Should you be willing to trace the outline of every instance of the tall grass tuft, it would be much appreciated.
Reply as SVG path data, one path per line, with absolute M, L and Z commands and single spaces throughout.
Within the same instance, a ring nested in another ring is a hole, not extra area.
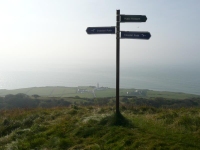
M 115 126 L 131 127 L 133 127 L 133 125 L 131 121 L 126 118 L 120 113 L 114 113 L 113 115 L 107 116 L 101 119 L 99 123 L 100 125 Z

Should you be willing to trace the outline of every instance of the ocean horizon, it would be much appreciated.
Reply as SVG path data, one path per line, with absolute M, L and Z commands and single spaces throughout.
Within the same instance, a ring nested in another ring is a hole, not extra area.
M 65 70 L 61 69 L 44 71 L 0 71 L 0 89 L 6 89 L 8 90 L 13 89 L 17 89 L 34 87 L 57 86 L 73 87 L 82 86 L 97 86 L 98 83 L 100 87 L 103 87 L 115 88 L 116 77 L 115 68 L 103 68 L 105 67 L 98 68 L 92 67 L 94 68 L 89 68 L 69 69 Z M 185 68 L 158 68 L 160 67 L 155 68 L 135 67 L 136 68 L 126 67 L 122 67 L 120 71 L 120 88 L 125 88 L 146 89 L 158 91 L 181 92 L 186 93 L 200 95 L 200 71 L 196 69 L 192 68 L 187 69 Z

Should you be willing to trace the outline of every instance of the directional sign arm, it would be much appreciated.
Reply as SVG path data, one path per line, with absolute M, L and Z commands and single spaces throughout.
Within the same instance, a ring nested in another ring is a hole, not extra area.
M 124 39 L 142 39 L 147 40 L 151 38 L 151 34 L 149 32 L 145 32 L 131 31 L 121 31 L 121 38 Z
M 115 34 L 115 27 L 88 27 L 86 30 L 87 34 Z
M 121 15 L 121 22 L 120 20 L 121 23 L 128 22 L 146 22 L 147 18 L 145 15 Z

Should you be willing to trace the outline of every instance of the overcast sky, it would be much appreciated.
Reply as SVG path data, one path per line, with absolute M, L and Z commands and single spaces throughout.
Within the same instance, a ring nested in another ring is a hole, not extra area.
M 121 53 L 121 66 L 142 65 L 153 65 L 194 66 L 198 67 L 200 63 L 200 0 L 109 0 L 20 0 L 0 0 L 0 68 L 8 70 L 31 70 L 29 69 L 38 70 L 46 68 L 51 69 L 57 68 L 66 69 L 70 67 L 78 68 L 82 66 L 115 66 L 116 60 L 116 39 L 115 35 L 89 35 L 85 32 L 87 27 L 112 26 L 116 26 L 116 10 L 120 8 L 121 14 L 142 15 L 146 15 L 148 19 L 145 23 L 121 23 L 121 30 L 126 31 L 149 31 L 152 35 L 150 40 L 121 39 L 120 51 Z

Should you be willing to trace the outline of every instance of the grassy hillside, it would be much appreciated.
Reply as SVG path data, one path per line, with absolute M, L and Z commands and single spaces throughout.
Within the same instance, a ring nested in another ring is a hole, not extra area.
M 19 89 L 9 90 L 1 89 L 0 92 L 0 96 L 4 96 L 10 94 L 15 94 L 22 93 L 30 96 L 36 94 L 40 96 L 53 97 L 73 97 L 77 96 L 83 98 L 91 98 L 98 97 L 96 98 L 111 97 L 115 97 L 116 95 L 116 90 L 113 88 L 109 88 L 103 87 L 97 88 L 93 86 L 87 86 L 69 87 L 50 86 L 46 87 L 36 87 Z M 120 96 L 138 96 L 147 98 L 154 97 L 160 97 L 178 99 L 182 99 L 196 97 L 200 97 L 200 95 L 196 95 L 183 93 L 179 93 L 163 91 L 155 91 L 143 89 L 120 89 Z
M 0 110 L 16 109 L 25 108 L 38 108 L 36 107 L 45 108 L 60 107 L 64 107 L 72 105 L 87 106 L 92 106 L 96 105 L 101 106 L 114 106 L 115 104 L 115 97 L 97 98 L 80 98 L 79 96 L 71 97 L 41 97 L 37 95 L 29 96 L 25 94 L 20 93 L 15 95 L 10 94 L 5 96 L 6 97 L 0 97 Z M 194 98 L 184 99 L 178 100 L 180 99 L 172 99 L 159 97 L 155 98 L 146 98 L 138 96 L 123 96 L 125 97 L 120 97 L 120 105 L 131 106 L 149 106 L 159 108 L 161 107 L 166 108 L 196 107 L 200 107 L 200 97 Z
M 35 109 L 21 109 L 1 111 L 0 122 L 0 149 L 18 149 L 23 150 L 32 149 L 55 150 L 70 149 L 68 150 L 83 149 L 87 150 L 114 149 L 125 149 L 129 150 L 132 149 L 145 150 L 167 149 L 175 150 L 179 149 L 186 150 L 195 150 L 200 149 L 200 108 L 191 108 L 171 109 L 157 108 L 142 106 L 121 107 L 122 115 L 128 120 L 128 124 L 116 125 L 113 116 L 114 112 L 113 107 L 104 107 L 90 106 L 86 107 L 76 106 L 71 107 L 60 107 L 48 109 L 43 109 L 39 108 Z

